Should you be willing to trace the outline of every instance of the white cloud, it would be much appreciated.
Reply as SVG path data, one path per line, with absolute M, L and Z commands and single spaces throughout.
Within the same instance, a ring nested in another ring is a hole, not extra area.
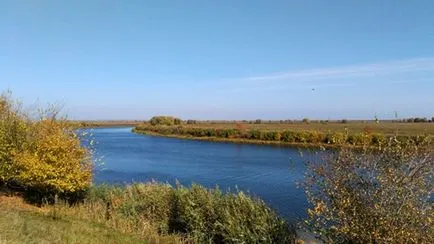
M 392 75 L 425 71 L 434 71 L 434 58 L 415 58 L 417 59 L 412 59 L 369 64 L 337 67 L 333 68 L 321 68 L 315 69 L 297 70 L 274 74 L 263 75 L 259 76 L 254 76 L 237 79 L 235 80 L 250 81 L 257 81 L 261 82 L 272 81 L 293 81 L 310 79 L 310 80 L 337 78 L 348 78 L 372 76 L 379 76 Z

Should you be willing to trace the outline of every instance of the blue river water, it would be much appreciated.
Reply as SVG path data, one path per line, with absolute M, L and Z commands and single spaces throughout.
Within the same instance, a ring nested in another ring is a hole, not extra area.
M 101 158 L 103 164 L 97 167 L 94 181 L 98 183 L 121 184 L 135 182 L 144 182 L 154 180 L 173 184 L 177 181 L 186 186 L 196 183 L 209 187 L 219 186 L 221 190 L 241 190 L 261 198 L 284 217 L 293 220 L 304 218 L 308 204 L 303 190 L 296 185 L 303 180 L 305 168 L 299 149 L 292 148 L 239 144 L 209 142 L 140 135 L 131 132 L 131 128 L 97 128 L 90 130 L 96 143 L 94 147 L 96 158 Z

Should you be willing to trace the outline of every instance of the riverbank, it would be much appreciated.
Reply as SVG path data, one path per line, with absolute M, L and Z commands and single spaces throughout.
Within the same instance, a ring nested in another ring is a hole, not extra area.
M 319 145 L 311 143 L 289 143 L 274 141 L 251 140 L 245 139 L 228 138 L 210 137 L 197 137 L 180 135 L 172 134 L 171 135 L 167 134 L 162 134 L 154 132 L 148 131 L 138 130 L 133 128 L 132 132 L 138 134 L 153 136 L 162 137 L 173 138 L 185 140 L 191 140 L 212 142 L 227 143 L 241 144 L 262 145 L 266 145 L 280 147 L 299 148 L 303 148 L 310 149 L 308 148 L 317 149 L 321 147 L 329 149 L 334 149 L 339 148 L 339 146 L 330 144 L 326 145 Z M 347 146 L 350 147 L 352 146 Z
M 79 128 L 107 128 L 128 127 L 132 127 L 136 126 L 142 122 L 143 121 L 129 120 L 104 120 L 106 121 L 100 120 L 94 120 L 78 121 L 74 121 L 72 120 L 68 122 L 74 127 Z
M 104 185 L 90 187 L 84 199 L 74 204 L 59 201 L 38 207 L 23 201 L 28 198 L 27 193 L 0 193 L 0 239 L 9 242 L 27 243 L 31 240 L 37 240 L 41 242 L 116 243 L 203 243 L 207 242 L 222 243 L 231 242 L 256 243 L 263 241 L 267 243 L 293 243 L 296 237 L 295 228 L 289 225 L 261 200 L 240 192 L 236 193 L 223 192 L 217 189 L 207 189 L 198 185 L 193 185 L 189 188 L 180 186 L 174 187 L 166 184 L 152 183 L 142 183 L 121 187 Z M 8 221 L 15 224 L 8 225 Z
M 414 133 L 410 135 L 409 128 L 403 135 L 398 131 L 391 135 L 383 133 L 375 132 L 371 129 L 365 127 L 356 132 L 354 125 L 352 130 L 346 129 L 338 130 L 334 127 L 338 126 L 333 124 L 334 130 L 325 130 L 326 126 L 320 130 L 300 130 L 300 128 L 308 128 L 307 126 L 301 127 L 297 125 L 297 129 L 283 129 L 291 127 L 271 124 L 266 127 L 262 126 L 260 127 L 244 124 L 197 124 L 193 125 L 189 124 L 175 125 L 157 125 L 143 124 L 135 127 L 132 132 L 141 134 L 170 137 L 174 138 L 218 142 L 225 142 L 245 144 L 273 145 L 291 147 L 314 148 L 335 148 L 346 147 L 351 148 L 378 147 L 385 144 L 392 137 L 402 141 L 413 141 L 417 142 L 422 141 L 427 137 L 432 135 L 431 126 L 426 126 L 428 132 L 423 134 Z M 257 129 L 261 127 L 265 129 Z

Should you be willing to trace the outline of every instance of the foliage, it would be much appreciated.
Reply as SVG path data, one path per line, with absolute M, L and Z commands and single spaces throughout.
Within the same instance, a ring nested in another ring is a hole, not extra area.
M 415 118 L 408 118 L 406 121 L 406 122 L 411 123 L 426 123 L 430 121 L 426 118 L 423 118 L 417 117 Z
M 155 126 L 156 125 L 179 125 L 182 123 L 181 119 L 170 116 L 155 116 L 153 117 L 152 117 L 150 121 L 149 121 L 151 125 Z
M 185 123 L 190 124 L 197 124 L 197 121 L 195 120 L 187 120 L 187 122 Z
M 308 164 L 308 171 L 306 176 L 305 189 L 309 200 L 312 206 L 309 210 L 309 218 L 306 222 L 310 230 L 320 235 L 325 242 L 355 243 L 434 243 L 434 215 L 432 198 L 434 163 L 434 155 L 428 141 L 408 140 L 404 142 L 400 141 L 395 138 L 390 139 L 375 149 L 364 148 L 363 152 L 344 149 L 322 160 L 314 160 Z
M 92 174 L 92 164 L 89 151 L 80 145 L 80 140 L 74 131 L 70 123 L 62 119 L 57 119 L 57 110 L 50 109 L 42 112 L 38 118 L 32 118 L 23 112 L 20 106 L 10 98 L 10 95 L 4 95 L 0 97 L 0 183 L 10 185 L 17 185 L 24 188 L 28 192 L 36 192 L 40 195 L 48 194 L 67 193 L 76 193 L 84 191 L 88 188 L 91 182 Z
M 29 130 L 30 122 L 24 113 L 21 112 L 20 105 L 11 100 L 10 94 L 3 94 L 0 98 L 0 185 L 4 184 L 12 180 L 16 175 L 16 168 L 14 164 L 15 157 L 17 153 L 24 151 L 27 143 L 27 137 Z
M 224 193 L 217 189 L 209 190 L 195 184 L 190 188 L 179 186 L 175 188 L 165 184 L 150 183 L 146 184 L 135 184 L 124 188 L 105 186 L 92 187 L 86 203 L 93 215 L 106 216 L 100 221 L 104 222 L 115 223 L 126 221 L 136 234 L 152 225 L 155 232 L 163 235 L 174 234 L 181 235 L 194 243 L 286 243 L 295 239 L 295 232 L 273 211 L 260 200 L 246 195 L 242 192 L 234 193 Z
M 40 121 L 32 123 L 26 148 L 22 151 L 16 154 L 13 162 L 16 167 L 17 173 L 14 179 L 22 183 L 27 187 L 47 192 L 75 192 L 84 190 L 90 185 L 92 177 L 92 162 L 88 150 L 80 145 L 80 141 L 74 131 L 61 121 L 49 119 L 45 119 Z
M 346 145 L 362 147 L 365 146 L 380 146 L 386 143 L 388 137 L 379 133 L 371 133 L 370 130 L 363 133 L 337 132 L 333 132 L 307 131 L 303 130 L 299 131 L 285 130 L 268 130 L 248 129 L 246 124 L 234 124 L 235 128 L 208 128 L 185 126 L 153 126 L 143 125 L 135 127 L 135 131 L 140 132 L 149 132 L 164 135 L 175 135 L 189 137 L 206 137 L 204 138 L 211 137 L 229 139 L 235 139 L 272 142 L 305 144 L 314 145 Z M 402 136 L 398 138 L 400 141 L 415 140 L 415 136 Z

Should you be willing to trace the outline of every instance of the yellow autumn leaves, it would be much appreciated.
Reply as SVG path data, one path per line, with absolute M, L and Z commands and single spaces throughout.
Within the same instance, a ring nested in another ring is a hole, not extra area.
M 80 145 L 80 140 L 71 126 L 64 120 L 49 116 L 41 116 L 37 119 L 30 118 L 27 114 L 23 113 L 21 108 L 7 96 L 4 95 L 0 97 L 0 184 L 13 184 L 18 185 L 27 189 L 31 189 L 43 192 L 51 192 L 64 193 L 81 191 L 85 189 L 90 185 L 92 177 L 92 162 L 89 151 Z

